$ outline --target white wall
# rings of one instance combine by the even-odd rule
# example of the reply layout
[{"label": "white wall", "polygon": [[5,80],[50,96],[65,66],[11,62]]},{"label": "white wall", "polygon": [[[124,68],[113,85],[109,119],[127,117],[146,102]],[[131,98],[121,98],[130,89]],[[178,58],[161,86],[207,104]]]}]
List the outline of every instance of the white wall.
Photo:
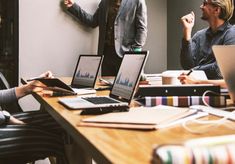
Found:
[{"label": "white wall", "polygon": [[[96,53],[98,33],[97,29],[84,28],[83,26],[73,20],[71,16],[68,15],[61,9],[59,0],[22,0],[20,1],[19,14],[19,60],[20,66],[19,75],[28,77],[35,76],[44,71],[49,69],[57,75],[67,76],[71,76],[78,56],[81,53]],[[97,7],[98,0],[94,0],[84,1],[80,0],[82,6],[89,11],[94,11],[93,9]]]},{"label": "white wall", "polygon": [[[86,53],[92,53],[96,54],[97,50],[98,32],[98,28],[94,29],[88,28],[73,20],[73,18],[65,13],[62,9],[60,0],[20,0],[19,3],[19,77],[29,77],[36,76],[45,71],[50,70],[58,76],[72,76],[73,71],[79,54]],[[146,65],[145,72],[152,73],[160,72],[166,69],[167,49],[166,51],[167,36],[166,32],[167,28],[166,17],[167,17],[166,10],[166,0],[146,0],[148,11],[148,37],[144,49],[150,50],[150,55]],[[97,7],[100,0],[79,0],[78,3],[88,12],[93,13]],[[27,98],[26,103],[20,102],[24,104],[36,104],[32,98]],[[33,101],[33,103],[29,103],[29,101]],[[35,106],[31,106],[28,108],[32,108]]]},{"label": "white wall", "polygon": [[166,70],[167,66],[167,1],[165,0],[146,0],[146,2],[148,10],[148,35],[145,47],[144,46],[145,49],[150,51],[150,55],[146,64],[144,72],[149,73],[159,73],[165,70]]}]

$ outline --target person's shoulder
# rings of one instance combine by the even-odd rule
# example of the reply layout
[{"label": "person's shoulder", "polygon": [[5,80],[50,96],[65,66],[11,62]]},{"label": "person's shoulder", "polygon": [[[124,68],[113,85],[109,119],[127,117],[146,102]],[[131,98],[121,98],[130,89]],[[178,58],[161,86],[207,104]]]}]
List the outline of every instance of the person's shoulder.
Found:
[{"label": "person's shoulder", "polygon": [[235,37],[235,25],[231,25],[226,31],[226,35],[230,35],[234,37]]},{"label": "person's shoulder", "polygon": [[225,31],[224,38],[227,40],[229,40],[229,44],[235,44],[235,26],[233,25],[231,25],[230,28],[229,28]]},{"label": "person's shoulder", "polygon": [[209,27],[205,28],[202,28],[204,29],[198,30],[195,34],[195,36],[198,36],[203,35],[207,32],[208,28]]},{"label": "person's shoulder", "polygon": [[228,27],[228,31],[235,31],[235,25],[231,25],[229,29]]}]

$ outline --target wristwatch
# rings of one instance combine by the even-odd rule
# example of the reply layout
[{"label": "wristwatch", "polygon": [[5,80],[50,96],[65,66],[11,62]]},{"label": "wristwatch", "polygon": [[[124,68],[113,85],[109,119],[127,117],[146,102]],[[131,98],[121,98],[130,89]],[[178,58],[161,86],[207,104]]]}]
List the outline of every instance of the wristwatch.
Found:
[{"label": "wristwatch", "polygon": [[8,123],[10,119],[10,115],[11,116],[9,112],[5,111],[2,111],[3,114],[5,118],[5,123]]}]

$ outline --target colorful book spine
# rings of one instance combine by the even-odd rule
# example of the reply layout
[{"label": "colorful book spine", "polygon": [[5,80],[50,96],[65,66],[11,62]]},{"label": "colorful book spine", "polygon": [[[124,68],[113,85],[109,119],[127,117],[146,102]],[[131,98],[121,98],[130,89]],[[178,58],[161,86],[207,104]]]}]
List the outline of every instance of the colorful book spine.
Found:
[{"label": "colorful book spine", "polygon": [[214,164],[218,163],[225,164],[231,164],[235,163],[235,155],[234,157],[235,151],[235,146],[234,142],[229,144],[212,146],[210,147],[201,146],[195,147],[188,147],[177,145],[166,145],[158,147],[155,148],[153,152],[153,157],[151,163],[154,164],[160,164],[158,163],[165,164],[172,164],[176,163],[185,164]]},{"label": "colorful book spine", "polygon": [[226,100],[225,96],[204,96],[206,97],[198,96],[158,96],[154,97],[146,97],[142,98],[145,100],[142,100],[145,106],[150,107],[160,105],[164,105],[180,107],[187,107],[193,105],[205,105],[203,101],[203,97],[205,101],[205,102],[211,106],[216,107],[222,107],[226,106]]}]

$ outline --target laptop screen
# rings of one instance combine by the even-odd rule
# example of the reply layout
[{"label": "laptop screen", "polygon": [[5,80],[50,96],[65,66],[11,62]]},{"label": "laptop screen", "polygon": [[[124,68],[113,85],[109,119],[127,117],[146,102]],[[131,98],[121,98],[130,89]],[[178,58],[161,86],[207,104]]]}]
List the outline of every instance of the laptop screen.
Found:
[{"label": "laptop screen", "polygon": [[222,75],[225,81],[229,91],[229,93],[234,103],[235,101],[235,78],[234,74],[235,66],[235,45],[214,45],[212,48],[217,62]]},{"label": "laptop screen", "polygon": [[71,85],[74,88],[86,88],[88,87],[93,88],[95,84],[97,75],[98,75],[99,68],[101,64],[103,56],[93,55],[80,55],[75,69]]},{"label": "laptop screen", "polygon": [[131,100],[135,89],[138,82],[139,81],[141,72],[146,60],[148,53],[148,51],[144,51],[142,52],[127,52],[124,56],[120,67],[117,75],[114,82],[111,92],[110,96],[113,97],[124,99],[125,99],[128,101],[130,101]]}]

